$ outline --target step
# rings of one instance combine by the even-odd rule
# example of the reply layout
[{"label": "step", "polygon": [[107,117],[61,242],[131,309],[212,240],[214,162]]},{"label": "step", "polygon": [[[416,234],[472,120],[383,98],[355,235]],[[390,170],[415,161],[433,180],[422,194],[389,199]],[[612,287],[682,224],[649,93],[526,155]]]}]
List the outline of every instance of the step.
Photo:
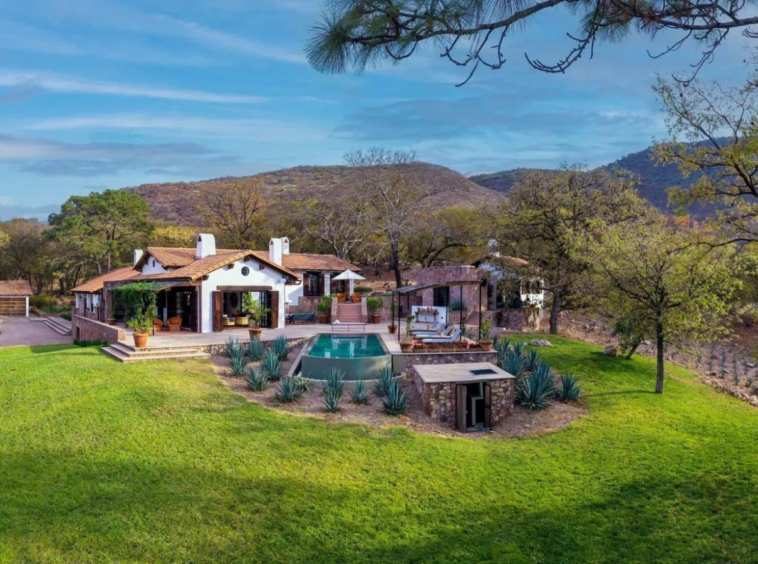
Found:
[{"label": "step", "polygon": [[195,358],[207,358],[211,355],[199,351],[150,353],[136,354],[126,354],[123,350],[117,349],[111,346],[101,349],[103,352],[121,362],[128,363],[155,360],[169,360]]},{"label": "step", "polygon": [[134,346],[124,342],[118,342],[110,346],[126,354],[133,355],[146,355],[166,353],[202,352],[197,345],[182,345],[163,347],[148,347],[136,349]]},{"label": "step", "polygon": [[59,334],[64,336],[71,335],[72,333],[70,324],[66,325],[64,320],[57,318],[51,317],[47,317],[44,322],[46,326],[47,326]]}]

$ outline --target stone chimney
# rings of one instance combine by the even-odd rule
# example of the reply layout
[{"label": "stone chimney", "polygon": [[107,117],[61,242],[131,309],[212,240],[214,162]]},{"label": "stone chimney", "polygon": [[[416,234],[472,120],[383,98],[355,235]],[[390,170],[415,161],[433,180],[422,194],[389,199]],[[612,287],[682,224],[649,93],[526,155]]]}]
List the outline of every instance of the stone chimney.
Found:
[{"label": "stone chimney", "polygon": [[135,249],[134,252],[134,257],[133,266],[136,266],[139,261],[142,257],[144,253],[144,251],[139,249]]},{"label": "stone chimney", "polygon": [[[271,238],[269,245],[269,260],[273,263],[282,266],[283,262],[283,257],[282,259],[284,253],[283,249],[284,245],[283,243],[283,239],[279,238]],[[289,246],[287,242],[287,249]]]},{"label": "stone chimney", "polygon": [[216,247],[214,234],[198,234],[195,259],[201,259],[210,256],[216,255]]}]

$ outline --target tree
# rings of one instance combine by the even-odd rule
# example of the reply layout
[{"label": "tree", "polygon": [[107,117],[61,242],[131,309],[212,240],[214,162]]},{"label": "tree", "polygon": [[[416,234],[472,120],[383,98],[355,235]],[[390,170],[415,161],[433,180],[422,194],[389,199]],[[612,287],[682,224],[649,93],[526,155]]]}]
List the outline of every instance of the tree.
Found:
[{"label": "tree", "polygon": [[719,224],[729,234],[729,240],[750,243],[758,240],[758,167],[756,159],[758,152],[758,71],[741,87],[724,88],[715,83],[705,85],[695,82],[688,86],[659,80],[655,87],[667,116],[667,123],[672,140],[656,146],[656,155],[662,163],[677,163],[685,175],[695,174],[699,177],[691,189],[671,189],[670,194],[673,201],[683,207],[699,202],[703,204],[716,204]]},{"label": "tree", "polygon": [[661,220],[653,225],[637,223],[610,227],[588,247],[587,255],[601,279],[601,290],[596,297],[598,307],[606,311],[613,311],[619,319],[635,319],[637,329],[645,332],[655,339],[657,366],[656,393],[663,393],[665,370],[665,348],[667,343],[676,343],[714,340],[726,334],[723,322],[729,310],[729,301],[738,284],[732,268],[735,252],[733,246],[723,245],[714,248],[712,237],[694,232],[687,232]]},{"label": "tree", "polygon": [[390,268],[394,271],[397,287],[402,287],[401,264],[401,252],[403,244],[419,229],[419,218],[433,209],[433,197],[442,193],[447,188],[436,186],[424,178],[413,166],[418,163],[414,151],[391,151],[379,148],[372,148],[365,152],[359,150],[349,153],[345,157],[347,164],[357,168],[360,174],[362,195],[371,211],[371,220],[387,241]]},{"label": "tree", "polygon": [[598,42],[619,40],[633,30],[653,35],[665,30],[677,33],[666,50],[658,55],[679,49],[685,42],[692,41],[702,46],[702,55],[694,65],[694,75],[709,60],[731,31],[741,29],[745,36],[755,39],[758,35],[747,27],[758,24],[758,20],[748,3],[728,0],[673,2],[669,0],[591,0],[580,3],[570,0],[541,0],[530,3],[496,0],[327,0],[327,7],[321,20],[314,28],[306,49],[310,65],[323,72],[340,73],[387,61],[398,62],[413,56],[421,44],[432,43],[440,48],[440,54],[455,65],[469,68],[468,81],[480,66],[499,70],[505,63],[503,46],[510,34],[522,29],[541,13],[569,7],[580,30],[568,36],[575,42],[565,57],[553,64],[545,64],[526,55],[527,61],[538,70],[551,73],[564,72],[587,52],[591,58]]},{"label": "tree", "polygon": [[423,267],[428,267],[448,261],[461,262],[469,262],[481,257],[485,252],[487,239],[485,228],[481,220],[483,211],[453,207],[448,207],[430,213],[420,219],[421,227],[407,243],[406,252],[409,261],[418,263]]},{"label": "tree", "polygon": [[590,292],[577,291],[589,264],[586,257],[581,252],[582,248],[602,231],[605,226],[630,222],[649,213],[649,205],[638,196],[632,179],[623,173],[598,170],[587,172],[579,167],[565,167],[557,171],[531,171],[525,174],[512,189],[500,212],[502,232],[498,240],[508,253],[528,259],[531,271],[527,276],[538,276],[545,281],[545,290],[551,294],[550,333],[557,334],[561,311],[587,305],[591,298]]},{"label": "tree", "polygon": [[3,231],[7,237],[7,242],[3,249],[2,258],[0,265],[0,279],[26,279],[32,284],[35,293],[41,293],[51,286],[53,279],[53,275],[51,267],[51,258],[55,255],[45,237],[45,226],[37,221],[18,218],[3,224]]},{"label": "tree", "polygon": [[242,178],[219,185],[212,184],[206,188],[202,196],[202,207],[199,211],[204,215],[207,221],[214,229],[224,243],[235,249],[253,249],[263,240],[262,231],[265,221],[264,212],[266,201],[263,190],[264,184],[263,180],[259,178]]},{"label": "tree", "polygon": [[144,243],[152,230],[154,225],[149,221],[150,206],[138,195],[128,191],[118,190],[107,190],[101,193],[94,192],[87,196],[73,196],[62,205],[60,214],[50,214],[49,221],[52,228],[48,234],[51,240],[59,242],[70,247],[76,247],[81,256],[96,266],[98,273],[108,272],[117,266],[131,262],[133,249]]}]

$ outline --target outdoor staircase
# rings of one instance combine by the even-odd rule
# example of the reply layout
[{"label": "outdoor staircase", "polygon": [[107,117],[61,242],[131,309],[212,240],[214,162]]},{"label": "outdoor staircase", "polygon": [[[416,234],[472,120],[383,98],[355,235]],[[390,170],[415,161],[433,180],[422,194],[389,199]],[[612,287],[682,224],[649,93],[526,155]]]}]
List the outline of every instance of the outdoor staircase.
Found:
[{"label": "outdoor staircase", "polygon": [[128,363],[144,361],[174,359],[199,358],[210,358],[209,354],[200,350],[195,346],[182,346],[167,348],[151,348],[137,349],[134,347],[120,342],[111,345],[102,349],[103,352],[121,362]]},{"label": "outdoor staircase", "polygon": [[57,317],[45,317],[44,322],[47,326],[57,333],[63,336],[68,336],[72,334],[72,326],[71,322],[61,318]]},{"label": "outdoor staircase", "polygon": [[337,312],[335,321],[339,321],[341,323],[366,323],[366,320],[362,313],[362,307],[360,303],[357,304],[353,303],[339,303],[337,306]]}]

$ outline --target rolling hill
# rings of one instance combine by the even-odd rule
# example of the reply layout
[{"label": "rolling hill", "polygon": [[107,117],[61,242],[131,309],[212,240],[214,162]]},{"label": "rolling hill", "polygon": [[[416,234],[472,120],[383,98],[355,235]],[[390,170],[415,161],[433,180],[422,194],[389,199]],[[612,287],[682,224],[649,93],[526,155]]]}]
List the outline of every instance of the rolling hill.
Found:
[{"label": "rolling hill", "polygon": [[[183,225],[196,225],[196,211],[200,205],[202,192],[207,189],[248,178],[263,178],[265,195],[275,203],[282,204],[304,198],[309,194],[324,188],[360,186],[359,170],[345,166],[301,166],[264,173],[250,177],[233,177],[194,182],[148,184],[126,189],[137,193],[149,203],[153,216],[158,220]],[[433,202],[439,207],[454,206],[473,207],[502,199],[503,195],[496,191],[479,185],[451,169],[427,163],[413,164],[412,176],[420,181],[448,189]]]}]

